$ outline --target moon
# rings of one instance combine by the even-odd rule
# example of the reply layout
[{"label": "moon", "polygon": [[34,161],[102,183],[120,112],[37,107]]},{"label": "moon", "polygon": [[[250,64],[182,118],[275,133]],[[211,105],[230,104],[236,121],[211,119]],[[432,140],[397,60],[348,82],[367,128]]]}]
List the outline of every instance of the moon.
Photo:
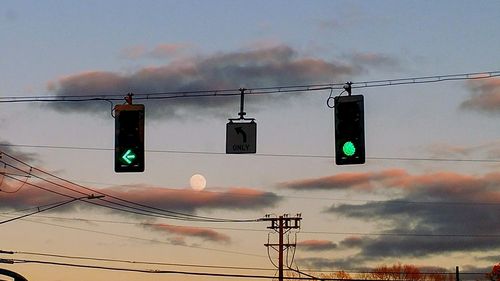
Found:
[{"label": "moon", "polygon": [[194,174],[190,179],[190,185],[193,190],[199,191],[203,190],[206,186],[206,179],[203,175],[199,174]]}]

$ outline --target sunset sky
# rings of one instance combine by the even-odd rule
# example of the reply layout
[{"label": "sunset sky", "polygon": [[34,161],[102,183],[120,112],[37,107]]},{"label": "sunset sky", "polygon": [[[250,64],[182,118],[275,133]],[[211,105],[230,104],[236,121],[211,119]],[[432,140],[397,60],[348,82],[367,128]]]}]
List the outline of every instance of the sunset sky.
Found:
[{"label": "sunset sky", "polygon": [[[352,89],[354,94],[365,95],[366,165],[337,166],[334,161],[333,110],[327,106],[328,95],[339,96],[341,90],[331,90],[247,96],[244,103],[247,116],[257,120],[257,153],[253,155],[225,155],[226,123],[239,113],[239,97],[208,97],[135,101],[146,106],[145,136],[146,156],[145,173],[114,173],[114,123],[109,102],[11,102],[21,97],[117,95],[284,86],[356,82],[441,75],[500,71],[500,1],[321,1],[8,1],[0,7],[0,154],[0,177],[0,222],[67,199],[44,188],[79,198],[82,194],[62,188],[66,186],[90,195],[88,188],[147,206],[203,217],[249,220],[285,214],[302,214],[302,229],[289,237],[298,241],[292,265],[303,270],[359,272],[382,264],[414,264],[423,268],[453,272],[457,265],[465,272],[484,272],[500,261],[500,78],[465,80]],[[127,268],[275,276],[275,272],[264,243],[277,242],[277,235],[268,231],[269,222],[206,222],[170,219],[134,214],[87,203],[110,204],[100,199],[73,202],[59,208],[0,225],[0,250],[17,251],[15,255],[0,254],[0,258],[30,260]],[[136,273],[28,263],[0,266],[20,273],[30,280],[236,280],[232,278]],[[69,259],[32,253],[152,262],[156,265]],[[208,183],[204,190],[194,190],[189,183],[192,175],[202,174]],[[271,250],[272,261],[278,256]]]}]

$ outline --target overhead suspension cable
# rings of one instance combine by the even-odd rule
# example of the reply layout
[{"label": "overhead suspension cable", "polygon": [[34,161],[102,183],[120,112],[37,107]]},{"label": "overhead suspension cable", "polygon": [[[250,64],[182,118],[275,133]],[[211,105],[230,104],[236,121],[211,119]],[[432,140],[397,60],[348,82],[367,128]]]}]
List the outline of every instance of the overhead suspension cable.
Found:
[{"label": "overhead suspension cable", "polygon": [[[445,162],[469,162],[492,163],[500,163],[500,159],[478,159],[444,158],[422,157],[388,157],[368,156],[365,158],[371,160],[392,161],[422,161]],[[104,151],[113,151],[113,148],[107,148],[75,146],[38,145],[20,144],[14,144],[0,143],[0,146],[9,147],[39,148],[48,149],[77,150]],[[253,155],[248,155],[251,157],[272,157],[295,158],[306,158],[329,159],[334,159],[335,155],[305,154],[288,154],[266,153],[257,153]],[[197,151],[185,150],[161,149],[146,149],[145,152],[156,153],[187,154],[204,155],[228,155],[224,152]]]},{"label": "overhead suspension cable", "polygon": [[[352,88],[363,88],[382,87],[413,84],[425,84],[449,81],[470,80],[475,80],[500,77],[500,70],[495,71],[475,72],[467,73],[429,76],[367,81],[350,82]],[[27,96],[14,96],[0,97],[0,103],[46,102],[79,102],[102,101],[123,101],[123,93],[115,93],[93,94],[90,93],[86,95],[69,95],[65,96],[61,95]],[[240,89],[235,88],[233,89],[215,89],[184,91],[171,91],[151,93],[134,92],[134,100],[153,100],[206,97],[217,97],[240,96]],[[285,86],[261,87],[247,88],[246,95],[261,95],[287,93],[302,92],[308,92],[328,90],[342,90],[346,83],[325,83],[323,84],[312,84]]]}]

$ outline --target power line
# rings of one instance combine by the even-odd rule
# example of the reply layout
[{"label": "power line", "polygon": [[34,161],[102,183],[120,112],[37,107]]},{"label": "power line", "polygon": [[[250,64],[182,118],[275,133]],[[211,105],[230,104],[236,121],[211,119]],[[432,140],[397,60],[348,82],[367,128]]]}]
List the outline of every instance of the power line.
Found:
[{"label": "power line", "polygon": [[[101,204],[93,202],[85,201],[85,202],[107,208],[141,215],[189,221],[206,222],[257,222],[261,219],[234,219],[216,218],[189,214],[150,206],[125,199],[97,190],[89,188],[67,180],[32,166],[10,155],[0,151],[0,155],[4,155],[17,162],[30,168],[30,172],[34,170],[63,182],[70,184],[84,190],[90,191],[124,203],[115,202],[110,200],[100,198],[99,200],[104,202],[122,207],[126,209]],[[59,187],[87,196],[90,195],[79,190],[48,180],[44,178],[32,175],[37,178],[44,181]],[[31,186],[67,197],[74,198],[72,196],[58,192],[36,185],[27,183]],[[26,172],[0,159],[0,162],[8,166],[21,172]],[[9,177],[15,180],[19,180],[12,177]]]},{"label": "power line", "polygon": [[[365,158],[371,160],[406,161],[421,161],[444,162],[468,162],[491,163],[500,163],[500,159],[469,159],[451,158],[409,157],[384,157],[373,156]],[[104,151],[114,151],[114,148],[85,147],[81,146],[66,146],[44,145],[13,144],[0,143],[0,146],[9,147],[37,148],[48,149],[77,150]],[[296,158],[314,158],[331,160],[335,159],[335,155],[303,154],[287,154],[265,153],[255,153],[257,154],[248,155],[248,157],[273,157]],[[156,153],[187,154],[204,155],[228,155],[224,152],[194,151],[182,150],[148,149],[145,152]]]},{"label": "power line", "polygon": [[0,224],[8,223],[9,222],[20,219],[37,214],[43,212],[57,208],[82,199],[94,199],[98,197],[90,196],[86,196],[88,197],[73,198],[73,199],[61,202],[58,202],[47,205],[43,207],[35,207],[38,209],[34,212],[33,212],[23,215],[9,219],[2,221],[0,221]]},{"label": "power line", "polygon": [[[399,232],[347,232],[329,231],[301,230],[301,234],[313,234],[336,235],[345,235],[368,236],[382,236],[405,237],[419,237],[440,238],[444,237],[459,238],[500,238],[500,234],[479,234],[457,233],[415,233],[405,232],[407,233]],[[125,225],[148,226],[161,226],[161,223],[151,223],[131,222],[112,220],[89,219],[83,218],[72,218],[57,216],[38,216],[36,217],[54,220],[60,220],[98,223],[121,224]],[[254,232],[269,232],[266,230],[259,229],[237,228],[213,227],[206,227],[204,228],[215,230],[241,231]],[[0,216],[8,214],[0,214]]]},{"label": "power line", "polygon": [[[470,205],[475,206],[479,205],[492,206],[500,206],[500,202],[470,202],[462,201],[464,202],[444,201],[422,201],[394,200],[384,201],[380,200],[360,199],[337,198],[321,197],[322,198],[312,197],[293,196],[285,195],[278,195],[281,197],[288,198],[311,199],[319,200],[336,201],[364,202],[378,203],[393,204],[414,204],[437,205]],[[102,193],[102,191],[87,188],[70,181],[67,182],[91,191],[112,197],[111,195]],[[4,162],[0,160],[0,163],[4,163],[4,165],[12,166],[17,170],[25,173],[29,173]],[[230,196],[249,196],[244,194],[233,194]],[[64,188],[68,188],[67,187],[48,181],[48,182]],[[20,181],[19,179],[16,179],[6,174],[4,175],[15,180]],[[253,220],[247,220],[251,222],[258,221],[261,219],[255,219]],[[122,207],[131,208],[131,207],[125,205],[121,205]],[[43,180],[45,179],[36,176],[32,176]],[[67,195],[54,192],[52,192],[61,195],[65,196]],[[116,204],[120,203],[116,203],[107,201],[105,202]],[[180,191],[173,189],[168,189],[174,191]],[[193,216],[194,215],[184,214],[183,215]],[[137,211],[145,211],[143,210],[137,209]],[[34,186],[40,189],[40,186]],[[81,194],[85,195],[87,194],[79,192]],[[491,160],[496,161],[500,162],[500,160]],[[32,169],[36,169],[33,167],[29,168]],[[76,190],[70,189],[71,190],[77,192]],[[236,220],[239,222],[242,220]],[[43,188],[42,188],[44,190],[49,191]],[[61,147],[63,148],[67,148],[67,147]],[[56,147],[57,148],[62,148],[60,147]],[[58,179],[65,180],[60,178]]]},{"label": "power line", "polygon": [[[146,210],[139,208],[134,207],[104,199],[99,199],[102,201],[119,206],[121,207],[116,207],[88,201],[82,200],[85,202],[93,205],[102,207],[122,212],[151,217],[167,219],[172,219],[185,221],[210,222],[222,222],[220,221],[216,221],[193,219],[186,218],[163,214]],[[34,184],[30,183],[26,183],[27,185],[53,193],[59,195],[75,199],[75,197],[46,188],[39,185]],[[62,185],[56,184],[58,186],[76,192],[85,194],[79,191],[69,188]],[[21,181],[13,177],[6,176],[14,180]],[[99,193],[104,195],[104,193],[96,191]]]},{"label": "power line", "polygon": [[131,260],[115,259],[95,257],[81,256],[66,255],[49,253],[31,252],[25,251],[4,251],[0,250],[0,253],[18,254],[58,258],[67,259],[85,260],[103,262],[109,262],[122,263],[135,264],[152,265],[167,266],[184,267],[207,268],[227,269],[236,270],[245,270],[268,271],[273,271],[276,269],[257,267],[228,266],[216,265],[187,264],[181,263],[152,262],[150,261],[139,261]]},{"label": "power line", "polygon": [[[61,228],[66,229],[80,231],[90,233],[98,234],[113,237],[120,238],[129,239],[151,243],[158,244],[163,244],[175,246],[191,248],[230,254],[249,256],[262,258],[267,256],[242,252],[238,251],[234,251],[218,249],[193,245],[186,245],[168,242],[169,241],[162,241],[155,239],[150,239],[139,237],[127,235],[113,233],[88,229],[57,224],[45,222],[42,222],[38,220],[22,219],[23,221]],[[0,215],[0,216],[4,217],[6,216]]]},{"label": "power line", "polygon": [[[483,72],[478,72],[416,77],[393,79],[364,81],[352,82],[352,88],[365,88],[395,86],[401,85],[434,83],[447,81],[474,80],[492,78],[500,76],[500,71],[487,71]],[[123,93],[118,94],[108,93],[109,94],[91,95],[73,95],[63,96],[55,95],[15,97],[17,96],[0,97],[0,103],[44,102],[80,102],[103,101],[123,101]],[[208,97],[224,97],[240,95],[240,89],[215,89],[184,91],[174,91],[151,93],[134,93],[134,100],[153,100]],[[247,95],[261,95],[287,93],[320,91],[327,90],[342,90],[345,83],[326,83],[322,84],[310,84],[287,86],[259,87],[245,89]]]},{"label": "power line", "polygon": [[[258,275],[237,274],[219,273],[202,272],[184,271],[164,270],[138,269],[126,268],[103,266],[81,264],[71,263],[66,263],[49,261],[37,260],[15,259],[0,259],[0,263],[29,264],[27,263],[70,267],[78,268],[95,269],[112,271],[133,272],[137,273],[158,274],[174,274],[183,275],[202,276],[221,277],[244,278],[274,279],[274,276]],[[303,278],[302,280],[311,280],[309,279]],[[296,278],[286,278],[289,279],[298,279]]]},{"label": "power line", "polygon": [[[150,274],[173,274],[182,275],[201,276],[216,277],[239,278],[268,279],[275,279],[275,276],[261,275],[239,274],[204,272],[183,271],[148,269],[136,269],[119,267],[101,266],[84,264],[68,263],[41,260],[21,259],[0,259],[0,263],[19,264],[38,264],[58,266],[78,268],[103,270],[112,271],[130,272]],[[343,281],[346,279],[338,278],[318,278],[294,276],[283,276],[283,279],[288,280],[319,280],[317,279],[328,281]],[[348,279],[354,281],[381,281],[376,279]],[[391,281],[408,281],[403,279],[391,279]]]},{"label": "power line", "polygon": [[[212,265],[191,264],[179,263],[154,262],[150,261],[140,261],[130,260],[114,259],[98,257],[78,256],[47,253],[23,251],[0,250],[0,254],[4,254],[15,255],[15,254],[24,255],[48,257],[67,259],[85,260],[101,262],[126,263],[131,264],[157,265],[160,266],[186,267],[203,268],[228,269],[233,270],[244,270],[267,271],[275,271],[275,268],[252,267],[234,266]],[[336,273],[343,272],[351,274],[404,274],[404,272],[390,271],[353,269],[333,270],[308,269],[304,270],[297,270],[289,266],[288,267],[289,270],[308,275],[304,272],[331,273]],[[420,274],[429,275],[455,275],[455,272],[425,271],[419,271]],[[460,274],[471,275],[485,274],[485,272],[460,272]],[[324,279],[319,277],[309,276],[318,279]]]}]

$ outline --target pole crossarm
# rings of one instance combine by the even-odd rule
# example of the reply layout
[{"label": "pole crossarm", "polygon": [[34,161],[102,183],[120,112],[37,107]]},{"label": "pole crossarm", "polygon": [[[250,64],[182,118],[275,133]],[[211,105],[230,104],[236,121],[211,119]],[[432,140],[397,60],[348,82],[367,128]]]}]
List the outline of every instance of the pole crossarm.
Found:
[{"label": "pole crossarm", "polygon": [[267,247],[271,247],[278,252],[278,281],[284,281],[283,267],[283,263],[284,251],[296,246],[296,243],[284,243],[284,234],[288,232],[293,229],[300,229],[301,214],[296,214],[298,215],[292,217],[288,214],[277,217],[272,217],[268,215],[261,219],[261,221],[267,221],[272,224],[266,228],[276,231],[279,235],[279,243],[269,243],[263,244]]}]

